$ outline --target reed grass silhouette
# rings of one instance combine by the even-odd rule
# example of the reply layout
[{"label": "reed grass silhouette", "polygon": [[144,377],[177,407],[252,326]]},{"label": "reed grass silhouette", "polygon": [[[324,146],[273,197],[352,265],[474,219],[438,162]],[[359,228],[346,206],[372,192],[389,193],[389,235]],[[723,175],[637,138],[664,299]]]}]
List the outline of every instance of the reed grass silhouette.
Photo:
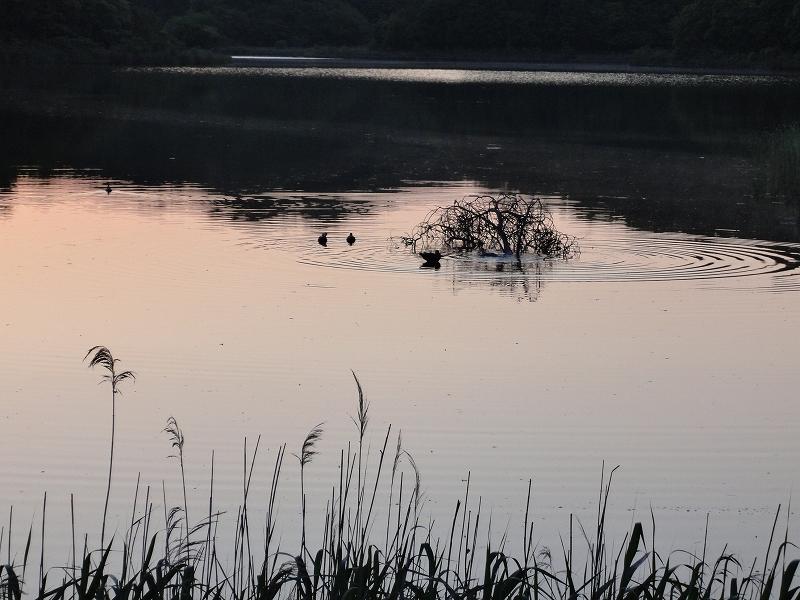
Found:
[{"label": "reed grass silhouette", "polygon": [[184,461],[184,453],[185,437],[176,419],[172,416],[170,416],[163,431],[168,435],[172,445],[176,450],[178,454],[170,456],[178,459],[180,468],[182,490],[183,494],[183,519],[187,526],[186,531],[185,543],[187,555],[187,563],[189,559],[190,539],[190,533],[188,528],[189,518]]},{"label": "reed grass silhouette", "polygon": [[300,454],[293,454],[299,460],[300,470],[301,496],[301,520],[302,524],[301,543],[301,556],[306,554],[306,506],[305,483],[304,475],[306,467],[317,453],[315,446],[318,441],[321,437],[323,432],[322,427],[323,423],[320,423],[309,431],[302,444]]},{"label": "reed grass silhouette", "polygon": [[[369,458],[362,448],[367,434],[369,406],[358,378],[353,372],[358,394],[357,412],[353,420],[358,429],[358,449],[340,451],[339,478],[321,516],[321,547],[312,553],[307,546],[304,470],[316,454],[322,426],[313,427],[302,442],[298,458],[301,482],[302,535],[298,552],[290,552],[276,541],[277,497],[287,446],[278,446],[266,501],[259,503],[265,517],[264,544],[258,547],[249,514],[251,485],[261,439],[250,453],[246,439],[243,454],[242,497],[233,526],[233,542],[221,557],[217,539],[223,516],[215,507],[215,466],[212,452],[207,514],[198,522],[190,524],[183,459],[186,440],[174,416],[164,429],[179,459],[183,506],[168,508],[165,485],[161,485],[165,514],[159,527],[154,521],[154,500],[148,485],[141,505],[138,479],[126,534],[90,552],[85,541],[82,556],[77,556],[72,498],[72,565],[47,570],[45,561],[47,496],[43,500],[38,582],[29,582],[28,571],[33,531],[31,523],[20,562],[10,547],[14,513],[10,508],[8,526],[0,526],[0,557],[5,547],[6,563],[0,565],[0,600],[22,600],[24,594],[42,600],[618,600],[800,600],[797,572],[800,562],[789,555],[797,549],[787,538],[790,510],[777,509],[767,547],[760,560],[746,566],[725,550],[717,557],[683,551],[662,554],[656,549],[655,520],[651,511],[651,538],[647,541],[643,524],[637,522],[619,545],[607,541],[606,520],[614,470],[601,473],[595,523],[589,528],[570,516],[568,537],[557,552],[537,543],[531,513],[532,481],[528,482],[524,519],[517,533],[523,550],[517,556],[506,551],[512,530],[493,540],[491,521],[483,519],[481,498],[475,502],[468,474],[463,499],[457,500],[449,526],[449,537],[437,538],[421,516],[422,485],[419,469],[397,433],[392,456],[385,460],[392,427],[387,429],[370,482],[365,464]],[[389,464],[385,536],[379,543],[370,537],[379,518],[374,505],[385,465]],[[116,372],[116,361],[105,347],[94,347],[92,364],[103,365],[115,394],[117,384],[131,376]],[[788,522],[782,543],[776,542],[777,523],[784,513]],[[414,474],[411,490],[403,479],[407,468]],[[103,542],[107,513],[104,509],[101,533]]]}]

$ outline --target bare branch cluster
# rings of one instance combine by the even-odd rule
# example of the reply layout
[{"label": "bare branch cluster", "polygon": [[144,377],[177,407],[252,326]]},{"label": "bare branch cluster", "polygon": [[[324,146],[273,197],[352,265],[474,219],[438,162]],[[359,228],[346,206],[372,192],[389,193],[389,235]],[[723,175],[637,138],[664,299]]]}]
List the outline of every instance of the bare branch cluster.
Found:
[{"label": "bare branch cluster", "polygon": [[477,251],[486,254],[520,255],[530,253],[543,257],[568,259],[576,256],[579,251],[576,239],[557,230],[550,212],[539,198],[515,194],[465,196],[448,207],[438,207],[430,212],[409,234],[401,237],[401,241],[415,251],[431,251],[438,250],[445,253]]}]

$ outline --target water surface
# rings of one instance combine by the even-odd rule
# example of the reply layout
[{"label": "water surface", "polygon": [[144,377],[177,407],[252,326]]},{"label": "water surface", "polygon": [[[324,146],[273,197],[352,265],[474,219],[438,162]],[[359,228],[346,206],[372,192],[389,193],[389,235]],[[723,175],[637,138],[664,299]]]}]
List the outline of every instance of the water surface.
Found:
[{"label": "water surface", "polygon": [[[22,523],[33,516],[46,489],[55,561],[66,556],[69,493],[75,493],[79,528],[94,531],[103,500],[109,421],[108,393],[80,361],[90,345],[107,344],[138,377],[118,402],[118,455],[111,506],[116,523],[129,519],[136,474],[178,502],[177,468],[162,428],[172,414],[186,431],[189,482],[200,508],[206,500],[211,450],[216,451],[217,501],[233,513],[241,495],[242,444],[262,437],[255,496],[265,492],[276,447],[285,441],[294,452],[311,426],[325,421],[321,451],[307,471],[312,508],[325,506],[343,445],[354,439],[355,389],[350,369],[356,370],[372,402],[369,444],[377,449],[390,423],[420,467],[428,514],[446,525],[468,472],[499,532],[521,520],[528,478],[533,478],[535,518],[541,543],[556,547],[572,512],[588,524],[593,517],[602,464],[618,465],[610,510],[615,534],[654,511],[665,548],[701,546],[707,514],[714,543],[750,555],[764,548],[777,504],[788,500],[797,482],[797,381],[800,241],[797,197],[770,187],[764,145],[793,119],[800,86],[790,80],[766,78],[302,69],[195,70],[134,70],[20,78],[5,74],[0,119],[6,139],[0,151],[0,370],[0,453],[0,506],[12,505]],[[391,241],[431,210],[466,194],[518,191],[543,197],[561,229],[580,238],[581,255],[570,262],[448,257],[438,271],[422,270],[418,259]],[[297,534],[297,471],[287,462],[281,504],[285,540]],[[315,242],[322,231],[330,232],[327,249]],[[358,239],[351,248],[343,240],[351,230]]]}]

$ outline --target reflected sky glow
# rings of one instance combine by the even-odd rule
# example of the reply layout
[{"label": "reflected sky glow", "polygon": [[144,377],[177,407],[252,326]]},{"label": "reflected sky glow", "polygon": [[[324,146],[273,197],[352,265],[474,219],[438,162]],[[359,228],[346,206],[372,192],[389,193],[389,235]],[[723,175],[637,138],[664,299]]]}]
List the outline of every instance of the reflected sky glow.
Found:
[{"label": "reflected sky glow", "polygon": [[[104,194],[105,180],[70,177],[68,172],[46,180],[23,176],[0,198],[0,506],[14,504],[21,518],[28,519],[47,488],[57,523],[74,492],[80,511],[78,526],[91,529],[103,492],[109,417],[106,392],[80,361],[87,348],[107,344],[138,380],[126,389],[118,408],[119,455],[111,512],[119,519],[129,518],[132,489],[139,471],[145,482],[160,486],[163,477],[176,493],[175,465],[161,429],[170,414],[178,418],[186,434],[189,485],[204,503],[211,449],[217,451],[218,501],[233,510],[240,494],[241,446],[261,433],[265,453],[258,472],[258,494],[266,487],[276,445],[287,441],[292,451],[312,425],[326,421],[320,455],[306,474],[316,508],[322,506],[335,477],[339,449],[354,437],[355,393],[349,369],[356,369],[372,403],[371,442],[374,449],[390,422],[418,461],[428,502],[425,509],[444,523],[461,491],[467,471],[499,522],[521,518],[527,479],[532,476],[539,536],[553,544],[572,512],[589,523],[602,462],[621,466],[611,500],[615,532],[654,509],[666,547],[701,543],[706,513],[711,513],[712,539],[745,552],[762,549],[777,502],[786,501],[798,483],[797,458],[796,358],[799,351],[800,305],[794,271],[781,269],[797,262],[797,247],[681,234],[655,235],[625,226],[617,219],[594,219],[588,210],[555,195],[548,200],[560,228],[581,238],[582,257],[569,264],[541,264],[525,275],[498,269],[495,262],[447,259],[439,272],[419,270],[417,258],[390,245],[434,205],[485,189],[471,183],[425,185],[386,192],[336,193],[333,214],[331,196],[268,191],[254,196],[275,199],[267,208],[247,211],[195,186],[125,186]],[[286,467],[280,516],[290,539],[296,521],[294,464]],[[65,541],[69,531],[53,526],[52,539]],[[321,231],[329,231],[329,248],[315,242]],[[350,230],[359,238],[351,249],[343,240]]]},{"label": "reflected sky glow", "polygon": [[[355,390],[350,369],[356,370],[372,404],[368,442],[375,453],[390,423],[421,469],[426,513],[446,528],[468,472],[498,535],[521,521],[528,478],[532,478],[536,542],[556,549],[573,513],[584,525],[593,521],[601,468],[618,465],[610,506],[609,539],[622,540],[632,521],[656,516],[660,548],[700,549],[708,514],[713,554],[725,545],[745,558],[764,551],[777,504],[788,500],[798,482],[797,356],[800,350],[800,212],[796,174],[784,150],[797,141],[798,80],[754,77],[401,69],[83,69],[0,74],[0,287],[0,509],[14,505],[16,548],[48,490],[48,562],[63,563],[67,556],[70,493],[75,493],[77,529],[96,539],[104,495],[110,417],[108,392],[81,360],[89,346],[105,343],[137,377],[118,401],[117,453],[111,501],[112,529],[129,519],[137,475],[158,497],[164,480],[170,505],[179,497],[176,465],[163,429],[169,415],[177,418],[185,433],[190,513],[206,511],[211,452],[216,452],[215,499],[231,524],[241,497],[242,450],[262,435],[252,494],[256,521],[280,443],[294,453],[312,425],[325,421],[319,452],[305,474],[312,514],[323,507],[336,477],[340,450],[354,439]],[[433,208],[471,193],[520,189],[545,198],[560,229],[580,238],[581,256],[567,263],[530,258],[521,267],[495,258],[447,257],[438,271],[420,269],[421,260],[392,241]],[[290,460],[280,490],[280,534],[289,547],[298,535],[298,471]],[[323,230],[330,234],[327,249],[316,242]]]}]

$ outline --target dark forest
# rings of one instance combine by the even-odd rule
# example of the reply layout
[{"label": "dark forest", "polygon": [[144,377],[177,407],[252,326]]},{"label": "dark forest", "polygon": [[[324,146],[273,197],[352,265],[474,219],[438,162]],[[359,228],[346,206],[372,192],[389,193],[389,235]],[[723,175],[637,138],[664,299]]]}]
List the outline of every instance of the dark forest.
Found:
[{"label": "dark forest", "polygon": [[126,63],[211,61],[238,49],[325,49],[332,53],[359,52],[367,56],[474,58],[527,58],[624,57],[646,61],[707,64],[795,63],[800,46],[800,3],[796,0],[36,0],[1,0],[0,5],[0,60],[39,59],[52,61],[119,62]]}]

